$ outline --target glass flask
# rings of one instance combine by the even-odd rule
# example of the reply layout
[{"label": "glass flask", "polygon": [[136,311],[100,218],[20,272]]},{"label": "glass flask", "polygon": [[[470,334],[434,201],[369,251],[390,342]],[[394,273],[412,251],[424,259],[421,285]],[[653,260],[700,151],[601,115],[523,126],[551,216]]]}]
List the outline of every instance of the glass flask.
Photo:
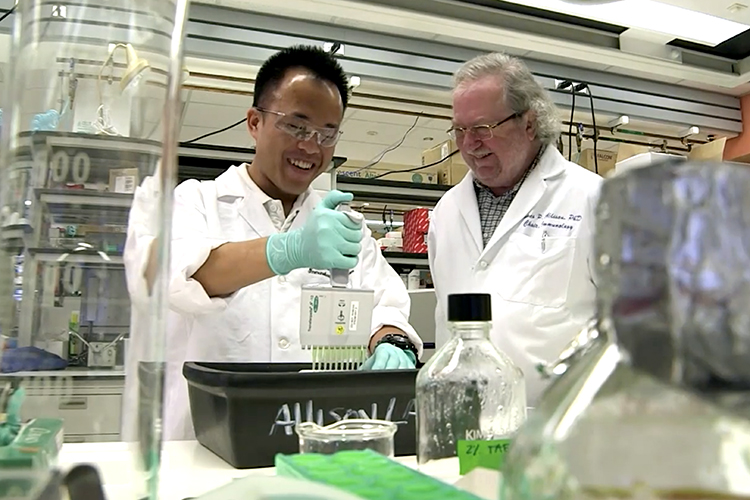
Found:
[{"label": "glass flask", "polygon": [[[2,85],[0,163],[0,413],[13,413],[0,423],[0,477],[21,474],[3,459],[4,445],[16,446],[25,432],[44,436],[50,451],[36,465],[65,471],[78,462],[103,459],[108,462],[101,472],[110,498],[156,498],[160,453],[161,386],[164,374],[164,333],[169,232],[171,226],[172,192],[176,177],[178,122],[181,110],[182,47],[188,0],[78,0],[73,3],[24,0],[17,2],[2,22],[13,23],[10,58]],[[107,456],[85,453],[89,442],[119,441]]]},{"label": "glass flask", "polygon": [[596,329],[607,341],[596,342],[553,381],[506,456],[500,498],[505,500],[684,499],[696,500],[750,498],[750,334],[750,196],[750,173],[744,165],[688,163],[654,165],[630,171],[604,181],[596,214],[595,252],[598,280]]},{"label": "glass flask", "polygon": [[370,449],[388,457],[394,457],[394,437],[398,428],[397,424],[389,421],[372,419],[345,419],[326,426],[320,426],[313,422],[302,422],[295,428],[299,438],[299,453],[333,454],[339,451]]},{"label": "glass flask", "polygon": [[526,394],[523,373],[505,354],[497,349],[489,339],[491,324],[491,296],[487,294],[456,294],[448,296],[448,328],[453,337],[430,358],[418,373],[416,383],[417,436],[417,459],[420,470],[428,473],[459,474],[458,448],[476,441],[511,439],[526,419]]}]

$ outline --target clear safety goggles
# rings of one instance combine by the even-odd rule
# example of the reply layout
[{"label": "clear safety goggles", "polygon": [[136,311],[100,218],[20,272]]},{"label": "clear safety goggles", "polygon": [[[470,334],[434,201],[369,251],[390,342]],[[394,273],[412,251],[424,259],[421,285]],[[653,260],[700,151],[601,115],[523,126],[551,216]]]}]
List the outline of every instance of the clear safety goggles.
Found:
[{"label": "clear safety goggles", "polygon": [[515,113],[500,121],[490,124],[478,125],[471,127],[452,127],[447,131],[450,137],[454,140],[459,141],[463,139],[467,133],[471,134],[479,140],[488,140],[492,138],[494,129],[515,118],[520,117],[523,113]]},{"label": "clear safety goggles", "polygon": [[318,128],[311,125],[307,120],[281,112],[270,110],[264,108],[256,107],[258,111],[275,115],[279,117],[276,121],[275,127],[300,141],[308,141],[315,135],[318,144],[323,147],[333,147],[338,141],[342,132],[335,128]]}]

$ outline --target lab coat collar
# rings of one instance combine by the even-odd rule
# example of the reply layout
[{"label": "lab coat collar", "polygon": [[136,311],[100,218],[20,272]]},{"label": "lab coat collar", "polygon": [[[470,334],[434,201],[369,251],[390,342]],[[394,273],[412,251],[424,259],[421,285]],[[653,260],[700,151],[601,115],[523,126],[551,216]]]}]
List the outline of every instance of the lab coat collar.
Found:
[{"label": "lab coat collar", "polygon": [[[244,163],[238,166],[233,166],[216,178],[217,201],[227,203],[239,203],[238,210],[239,214],[251,228],[262,237],[266,237],[277,232],[265,207],[265,202],[272,199],[254,183],[247,173],[248,164]],[[312,189],[308,188],[306,192],[299,196],[295,202],[290,213],[298,212],[307,204],[311,197]]]},{"label": "lab coat collar", "polygon": [[493,250],[499,240],[513,228],[527,215],[543,196],[547,187],[547,180],[561,174],[564,170],[565,159],[553,145],[548,145],[543,152],[539,161],[523,183],[506,213],[501,220],[488,244],[483,249],[483,244],[477,199],[474,187],[474,176],[470,171],[458,185],[459,197],[462,201],[459,208],[461,216],[468,229],[478,253],[482,256]]}]

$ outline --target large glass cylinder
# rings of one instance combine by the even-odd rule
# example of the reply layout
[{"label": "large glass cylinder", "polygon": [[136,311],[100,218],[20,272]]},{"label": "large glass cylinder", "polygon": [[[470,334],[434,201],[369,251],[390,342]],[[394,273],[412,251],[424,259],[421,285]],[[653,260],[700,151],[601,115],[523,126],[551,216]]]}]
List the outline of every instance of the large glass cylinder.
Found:
[{"label": "large glass cylinder", "polygon": [[[110,494],[117,498],[156,497],[159,458],[168,257],[172,196],[176,170],[177,130],[181,108],[179,96],[183,69],[182,45],[188,0],[80,0],[68,4],[43,0],[22,0],[12,9],[13,33],[2,101],[2,142],[0,146],[0,379],[0,414],[7,406],[9,420],[0,431],[0,447],[16,445],[18,439],[38,425],[65,442],[58,457],[64,468],[79,460],[96,463],[98,456],[111,463],[102,472]],[[0,453],[0,474],[13,474]]]}]

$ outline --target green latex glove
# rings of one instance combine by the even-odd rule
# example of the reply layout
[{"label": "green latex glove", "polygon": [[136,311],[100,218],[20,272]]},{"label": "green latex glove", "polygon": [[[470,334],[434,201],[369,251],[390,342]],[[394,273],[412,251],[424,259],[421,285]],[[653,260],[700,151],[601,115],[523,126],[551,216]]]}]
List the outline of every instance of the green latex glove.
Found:
[{"label": "green latex glove", "polygon": [[372,355],[365,361],[361,367],[362,370],[376,370],[399,369],[412,369],[416,367],[416,358],[413,352],[403,350],[391,344],[383,343],[378,345]]},{"label": "green latex glove", "polygon": [[276,275],[284,275],[295,269],[310,268],[322,270],[329,269],[350,269],[356,266],[361,247],[362,231],[362,219],[361,214],[352,215],[359,220],[354,222],[346,213],[335,210],[340,203],[349,202],[354,198],[352,194],[334,190],[329,192],[325,198],[312,212],[304,227],[284,233],[273,234],[268,239],[266,247],[266,257],[270,268]]},{"label": "green latex glove", "polygon": [[0,446],[7,446],[13,442],[21,428],[21,408],[25,394],[24,389],[19,387],[10,395],[8,402],[5,416],[5,420],[0,426]]}]

